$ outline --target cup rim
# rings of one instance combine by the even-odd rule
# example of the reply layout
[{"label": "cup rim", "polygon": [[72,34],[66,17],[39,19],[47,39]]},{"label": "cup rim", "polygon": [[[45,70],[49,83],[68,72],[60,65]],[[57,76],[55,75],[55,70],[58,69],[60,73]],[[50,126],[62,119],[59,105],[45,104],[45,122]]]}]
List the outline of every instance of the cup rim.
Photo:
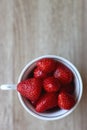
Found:
[{"label": "cup rim", "polygon": [[68,60],[62,57],[55,55],[45,55],[38,57],[29,62],[28,61],[28,65],[27,63],[21,72],[20,75],[18,79],[18,84],[20,82],[23,76],[23,75],[25,72],[29,67],[31,65],[37,61],[43,58],[54,58],[60,60],[58,61],[62,60],[61,61],[66,63],[71,66],[76,73],[78,77],[80,86],[80,91],[78,99],[76,103],[72,109],[68,110],[67,111],[66,113],[60,116],[54,117],[51,118],[50,116],[50,118],[39,115],[30,110],[25,104],[22,99],[22,97],[20,93],[18,92],[17,91],[19,99],[22,105],[25,109],[27,112],[36,117],[39,119],[46,120],[50,120],[48,121],[54,120],[61,119],[65,117],[74,111],[78,105],[81,99],[83,91],[83,85],[81,76],[77,68]]}]

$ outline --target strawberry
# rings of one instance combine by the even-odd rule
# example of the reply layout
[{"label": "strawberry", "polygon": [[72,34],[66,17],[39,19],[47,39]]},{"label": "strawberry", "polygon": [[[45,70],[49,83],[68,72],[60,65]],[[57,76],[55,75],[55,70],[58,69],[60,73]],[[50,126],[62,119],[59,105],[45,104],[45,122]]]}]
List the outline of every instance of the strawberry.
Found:
[{"label": "strawberry", "polygon": [[37,66],[43,71],[48,73],[54,71],[56,69],[56,65],[57,65],[55,60],[54,60],[50,58],[45,58],[43,59],[42,59],[37,62]]},{"label": "strawberry", "polygon": [[72,94],[74,91],[74,85],[70,84],[65,85],[61,86],[60,91],[61,92],[66,92]]},{"label": "strawberry", "polygon": [[40,80],[34,78],[30,78],[30,79],[20,82],[17,86],[17,91],[23,96],[27,98],[32,101],[36,101],[39,97],[41,93],[42,88],[42,84]]},{"label": "strawberry", "polygon": [[47,77],[47,73],[42,71],[41,69],[37,68],[34,70],[34,77],[37,78],[42,78],[42,79]]},{"label": "strawberry", "polygon": [[75,100],[73,96],[65,92],[61,92],[58,96],[58,106],[62,109],[70,110],[75,104]]},{"label": "strawberry", "polygon": [[37,101],[31,101],[31,104],[35,107],[37,103],[38,99]]},{"label": "strawberry", "polygon": [[59,65],[54,73],[54,77],[58,79],[59,79],[62,84],[68,84],[72,81],[73,77],[73,75],[70,69],[65,66],[66,65],[59,64]]},{"label": "strawberry", "polygon": [[60,88],[60,84],[59,80],[53,77],[49,77],[47,78],[43,81],[44,87],[44,89],[48,92],[57,92]]},{"label": "strawberry", "polygon": [[57,93],[45,93],[38,101],[36,105],[36,108],[35,108],[37,112],[43,112],[47,110],[48,110],[57,106]]}]

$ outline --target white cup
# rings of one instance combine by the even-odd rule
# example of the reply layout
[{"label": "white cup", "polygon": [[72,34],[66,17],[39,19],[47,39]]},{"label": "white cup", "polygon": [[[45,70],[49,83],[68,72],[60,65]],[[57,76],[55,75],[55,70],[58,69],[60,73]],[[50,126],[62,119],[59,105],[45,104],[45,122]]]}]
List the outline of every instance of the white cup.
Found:
[{"label": "white cup", "polygon": [[[45,112],[41,113],[36,112],[35,108],[31,105],[31,103],[22,96],[20,96],[22,95],[18,92],[17,91],[19,99],[22,105],[27,112],[36,117],[43,120],[50,120],[48,121],[53,120],[60,119],[65,117],[74,111],[77,106],[79,103],[81,99],[83,90],[83,86],[81,77],[79,72],[75,66],[70,62],[64,58],[54,55],[44,55],[46,56],[42,56],[35,59],[30,62],[25,66],[20,75],[18,81],[18,83],[24,80],[26,80],[29,75],[32,71],[36,65],[36,62],[41,59],[44,58],[52,58],[64,64],[73,72],[75,85],[75,89],[74,94],[76,101],[76,103],[73,108],[69,110],[65,110],[61,109],[62,110],[57,110],[49,112]],[[3,90],[11,90],[16,89],[17,85],[8,84],[4,84],[3,86],[2,84],[0,88]]]}]

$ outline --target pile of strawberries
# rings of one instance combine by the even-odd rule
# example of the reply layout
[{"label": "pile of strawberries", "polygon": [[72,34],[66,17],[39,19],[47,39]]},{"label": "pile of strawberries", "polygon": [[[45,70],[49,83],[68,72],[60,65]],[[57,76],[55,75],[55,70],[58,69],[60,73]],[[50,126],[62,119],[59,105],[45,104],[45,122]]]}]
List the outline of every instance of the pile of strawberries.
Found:
[{"label": "pile of strawberries", "polygon": [[33,73],[33,76],[24,81],[21,81],[17,86],[17,91],[23,96],[28,99],[35,108],[36,111],[39,112],[43,112],[47,110],[54,109],[54,108],[70,110],[75,104],[75,99],[73,95],[74,89],[74,77],[72,71],[63,64],[51,58],[44,58],[38,61],[37,60],[36,66],[32,73]]}]

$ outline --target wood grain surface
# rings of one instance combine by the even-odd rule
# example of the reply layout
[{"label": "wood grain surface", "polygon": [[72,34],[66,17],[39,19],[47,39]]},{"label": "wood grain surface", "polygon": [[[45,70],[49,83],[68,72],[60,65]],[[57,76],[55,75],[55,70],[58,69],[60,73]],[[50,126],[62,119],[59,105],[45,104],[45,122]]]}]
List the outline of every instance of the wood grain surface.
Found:
[{"label": "wood grain surface", "polygon": [[41,0],[1,0],[0,3],[0,84],[7,83],[17,83],[18,78],[20,73],[22,69],[28,62],[37,57],[42,55],[49,54],[53,54],[61,56],[66,58],[69,60],[77,67],[81,74],[83,79],[84,89],[82,99],[76,110],[71,114],[65,118],[60,120],[52,121],[53,122],[39,120],[27,113],[21,105],[17,96],[16,91],[0,91],[0,130],[57,130],[86,130],[87,128],[87,71],[87,1],[85,0]]}]

